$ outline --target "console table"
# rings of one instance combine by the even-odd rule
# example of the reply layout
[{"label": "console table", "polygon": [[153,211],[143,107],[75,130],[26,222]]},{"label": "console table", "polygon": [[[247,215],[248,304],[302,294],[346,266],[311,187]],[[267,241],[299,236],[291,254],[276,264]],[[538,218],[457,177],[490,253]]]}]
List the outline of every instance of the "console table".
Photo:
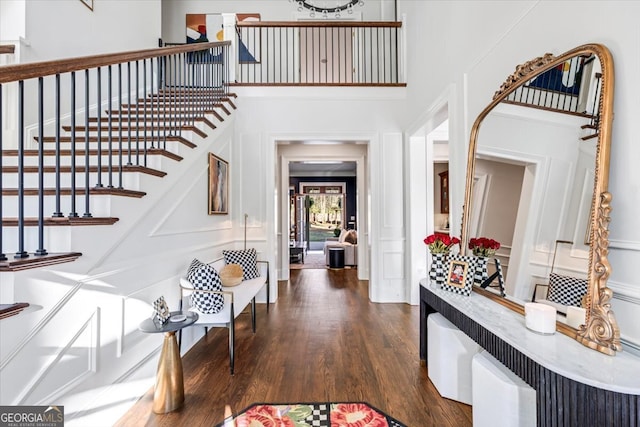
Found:
[{"label": "console table", "polygon": [[627,427],[640,425],[640,358],[626,352],[620,352],[613,356],[608,356],[590,349],[570,338],[559,333],[547,336],[534,333],[526,328],[523,316],[493,301],[473,292],[470,296],[461,296],[431,286],[426,278],[420,282],[420,360],[427,360],[427,316],[437,311],[536,390],[537,422],[539,426],[614,426]]}]

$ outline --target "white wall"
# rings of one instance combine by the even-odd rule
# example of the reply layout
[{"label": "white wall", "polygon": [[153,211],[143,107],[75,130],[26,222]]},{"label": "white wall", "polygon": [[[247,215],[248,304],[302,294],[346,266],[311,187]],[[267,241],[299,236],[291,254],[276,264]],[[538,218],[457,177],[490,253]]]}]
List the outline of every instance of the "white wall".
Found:
[{"label": "white wall", "polygon": [[[317,89],[310,88],[290,90],[285,88],[257,90],[239,87],[234,89],[243,101],[243,108],[237,112],[237,136],[250,147],[254,147],[254,153],[261,153],[267,179],[262,179],[255,174],[256,168],[247,168],[244,179],[255,184],[253,190],[272,195],[276,187],[283,191],[277,184],[283,164],[277,170],[276,144],[280,141],[320,140],[361,142],[368,145],[367,167],[359,172],[358,186],[368,183],[369,193],[362,197],[370,197],[357,212],[367,218],[358,222],[369,226],[359,227],[363,251],[359,251],[359,277],[371,280],[371,299],[375,301],[408,301],[405,294],[404,265],[403,177],[401,173],[403,150],[397,121],[401,103],[393,98],[400,98],[405,90],[385,88],[374,90],[325,88]],[[281,249],[285,238],[275,228],[265,244],[275,249],[280,241],[278,256],[281,280],[289,277],[285,267],[286,253]],[[268,223],[278,224],[284,218],[282,198],[268,199],[266,214],[271,215]],[[387,175],[380,176],[383,165]],[[334,156],[340,153],[330,152],[327,156]],[[369,255],[366,250],[367,245],[372,249]]]},{"label": "white wall", "polygon": [[14,42],[24,36],[25,28],[25,0],[6,0],[1,2],[0,3],[0,42],[4,43],[10,41]]},{"label": "white wall", "polygon": [[136,0],[126,1],[94,0],[93,12],[77,0],[28,0],[26,4],[26,24],[25,39],[28,46],[23,46],[21,62],[30,62],[143,49],[157,47],[161,32],[161,0]]}]

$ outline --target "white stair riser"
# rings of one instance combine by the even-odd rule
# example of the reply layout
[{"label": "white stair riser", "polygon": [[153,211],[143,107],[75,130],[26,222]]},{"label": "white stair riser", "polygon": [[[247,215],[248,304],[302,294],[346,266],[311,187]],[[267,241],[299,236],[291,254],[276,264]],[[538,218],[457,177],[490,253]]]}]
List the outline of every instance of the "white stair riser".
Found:
[{"label": "white stair riser", "polygon": [[[123,196],[100,195],[90,195],[90,213],[95,217],[107,217],[111,216],[112,208],[112,198]],[[2,217],[18,217],[18,200],[16,196],[3,196],[2,201]],[[25,196],[24,201],[24,212],[26,217],[36,217],[39,215],[38,196]],[[44,217],[51,217],[56,210],[56,201],[54,195],[43,197],[44,213]],[[65,217],[71,212],[71,196],[61,196],[60,201],[60,211]],[[75,198],[76,204],[76,213],[81,217],[85,212],[85,194],[79,195],[77,194]]]},{"label": "white stair riser", "polygon": [[[147,153],[146,167],[156,168],[150,164],[161,165],[163,161],[173,162],[177,161],[159,154],[153,154]],[[178,143],[172,143],[171,146],[167,145],[167,151],[180,156],[186,151],[192,149]],[[131,153],[131,164],[136,165],[145,166],[144,153],[145,152],[141,151],[136,155],[135,151]],[[38,156],[24,156],[24,166],[38,166]],[[18,166],[18,156],[5,157],[3,159],[3,166]],[[54,166],[56,163],[56,156],[44,156],[44,166]],[[71,166],[71,156],[61,156],[60,161],[61,165],[66,166]],[[85,166],[85,159],[84,155],[76,155],[76,166]],[[102,162],[102,166],[107,166],[109,161],[108,155],[105,151],[101,157]],[[113,166],[120,165],[120,156],[114,155],[111,160]],[[89,163],[92,166],[96,166],[98,162],[97,156],[90,156]],[[128,153],[123,153],[122,162],[125,166],[129,161],[129,157]]]},{"label": "white stair riser", "polygon": [[[44,235],[44,248],[48,253],[65,252],[72,252],[70,233],[70,227],[45,227],[43,231]],[[2,244],[2,252],[11,260],[19,249],[18,244],[18,227],[11,227],[3,229]],[[37,227],[25,227],[24,232],[24,250],[31,253],[39,248],[39,240]]]},{"label": "white stair riser", "polygon": [[[140,190],[139,177],[137,173],[122,172],[122,187],[131,190]],[[39,184],[39,178],[37,173],[28,173],[24,175],[24,188],[38,188]],[[3,186],[6,188],[18,188],[18,175],[13,173],[10,174],[6,173],[3,176]],[[43,179],[45,188],[55,188],[56,184],[56,177],[54,173],[45,173]],[[70,173],[62,173],[60,176],[60,184],[61,188],[70,188],[72,179]],[[75,185],[78,190],[85,187],[85,172],[77,172],[75,175]],[[114,168],[111,178],[111,185],[118,187],[120,184],[119,172]],[[109,183],[109,175],[106,171],[101,174],[101,184],[106,187]],[[98,181],[98,177],[96,173],[91,173],[89,187],[95,187]]]}]

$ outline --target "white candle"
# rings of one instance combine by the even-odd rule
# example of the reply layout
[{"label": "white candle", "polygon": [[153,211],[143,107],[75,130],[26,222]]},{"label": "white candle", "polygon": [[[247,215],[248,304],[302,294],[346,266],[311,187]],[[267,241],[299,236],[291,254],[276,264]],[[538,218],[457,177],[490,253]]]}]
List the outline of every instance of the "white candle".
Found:
[{"label": "white candle", "polygon": [[548,305],[539,303],[525,303],[525,324],[528,329],[544,334],[553,334],[556,330],[556,309]]},{"label": "white candle", "polygon": [[585,324],[586,318],[586,309],[580,307],[568,306],[566,316],[568,326],[578,329],[581,325]]}]

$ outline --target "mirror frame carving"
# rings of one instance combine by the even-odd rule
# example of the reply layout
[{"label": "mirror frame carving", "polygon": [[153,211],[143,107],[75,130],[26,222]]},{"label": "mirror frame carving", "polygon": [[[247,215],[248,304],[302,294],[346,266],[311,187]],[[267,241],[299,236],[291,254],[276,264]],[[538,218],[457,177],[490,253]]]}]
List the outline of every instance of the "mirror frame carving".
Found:
[{"label": "mirror frame carving", "polygon": [[[590,245],[588,269],[588,289],[586,301],[586,324],[576,330],[563,323],[558,322],[557,327],[558,331],[575,339],[589,348],[611,355],[622,350],[619,328],[610,304],[613,293],[606,285],[611,269],[608,260],[609,231],[611,195],[608,191],[608,178],[610,159],[611,132],[613,116],[614,72],[613,61],[610,51],[602,44],[585,44],[557,56],[548,53],[518,66],[495,93],[492,101],[477,117],[471,128],[461,232],[461,250],[466,251],[469,236],[468,232],[473,180],[475,169],[475,155],[479,128],[483,120],[493,108],[505,99],[523,83],[577,55],[594,54],[599,58],[602,71],[601,90],[598,103],[600,115],[596,156],[594,187],[589,224],[590,233],[593,237]],[[475,286],[473,290],[524,315],[524,309],[521,305]]]}]

